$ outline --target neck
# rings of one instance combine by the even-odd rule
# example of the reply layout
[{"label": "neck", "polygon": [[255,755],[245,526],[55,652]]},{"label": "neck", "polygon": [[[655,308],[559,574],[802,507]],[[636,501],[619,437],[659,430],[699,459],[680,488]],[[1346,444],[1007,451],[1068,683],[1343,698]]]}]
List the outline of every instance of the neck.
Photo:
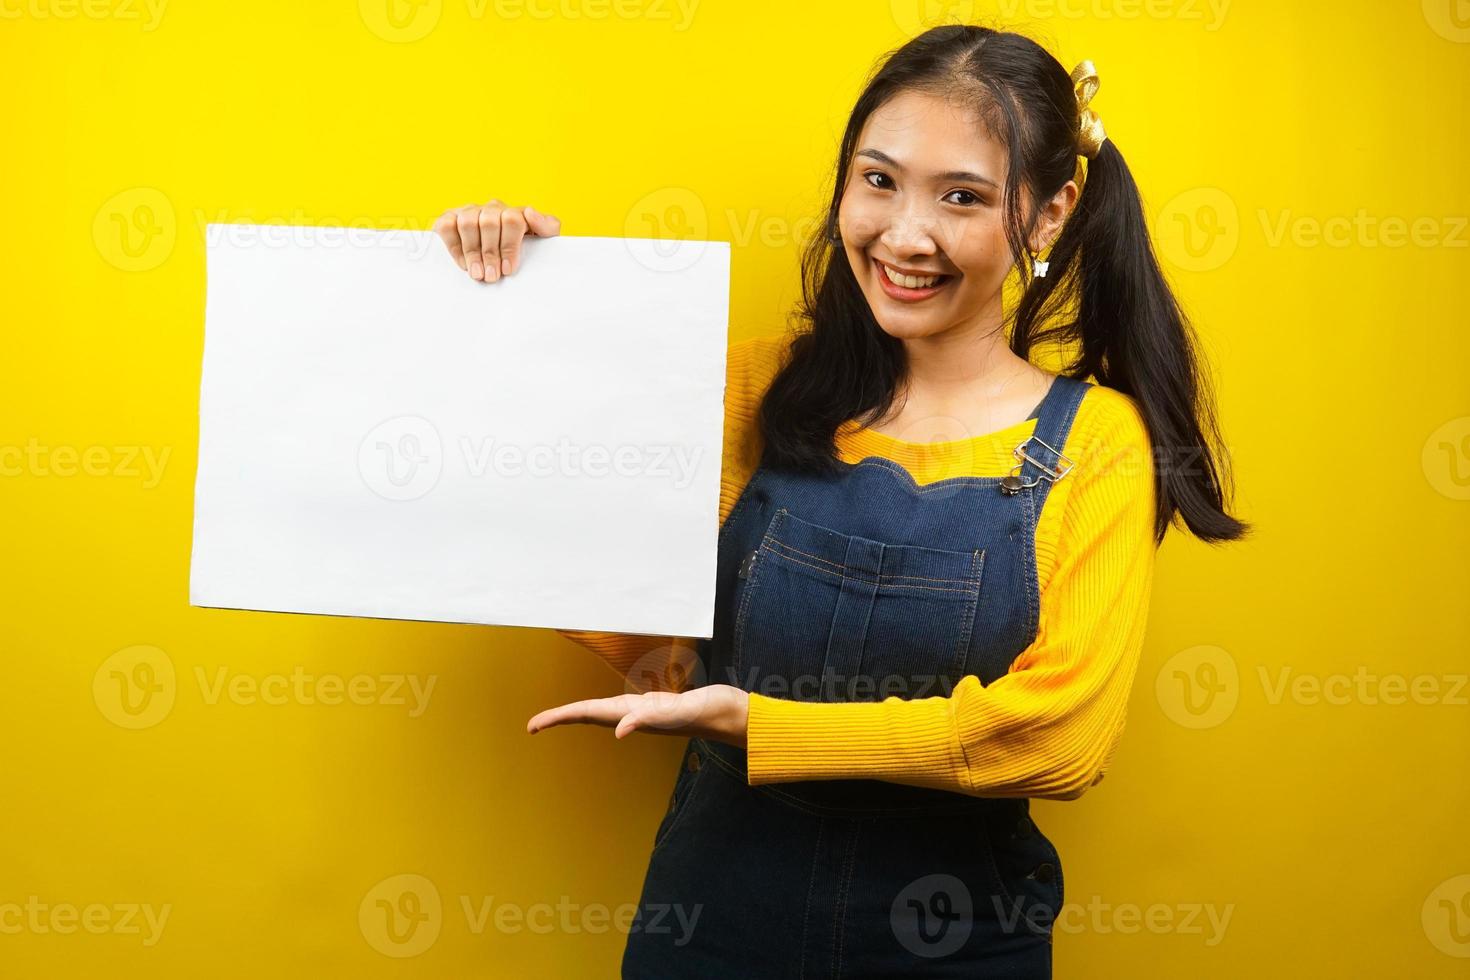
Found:
[{"label": "neck", "polygon": [[1009,349],[997,317],[995,322],[986,326],[961,326],[930,336],[904,340],[908,372],[900,390],[911,402],[919,401],[938,407],[951,403],[973,403],[977,397],[987,400],[997,399],[1019,386],[1029,386],[1036,369]]}]

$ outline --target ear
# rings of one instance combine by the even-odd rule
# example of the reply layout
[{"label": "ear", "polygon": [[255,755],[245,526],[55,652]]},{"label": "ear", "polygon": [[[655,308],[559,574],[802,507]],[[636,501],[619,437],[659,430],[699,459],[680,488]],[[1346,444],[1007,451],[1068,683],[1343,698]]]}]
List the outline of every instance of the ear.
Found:
[{"label": "ear", "polygon": [[1027,243],[1033,253],[1039,253],[1052,243],[1060,232],[1062,226],[1074,207],[1080,193],[1077,183],[1070,179],[1040,210],[1032,233]]}]

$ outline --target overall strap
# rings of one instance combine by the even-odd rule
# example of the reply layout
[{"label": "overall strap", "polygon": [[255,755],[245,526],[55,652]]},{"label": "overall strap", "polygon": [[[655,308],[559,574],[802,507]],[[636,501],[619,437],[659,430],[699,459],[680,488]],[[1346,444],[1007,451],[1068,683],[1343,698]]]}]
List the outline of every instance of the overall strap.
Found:
[{"label": "overall strap", "polygon": [[1092,383],[1058,375],[1036,413],[1037,422],[1032,435],[1017,447],[1018,467],[1003,483],[1003,489],[1013,493],[1030,486],[1035,499],[1034,513],[1040,513],[1052,483],[1066,476],[1075,466],[1075,462],[1063,454],[1065,442],[1081,402]]}]

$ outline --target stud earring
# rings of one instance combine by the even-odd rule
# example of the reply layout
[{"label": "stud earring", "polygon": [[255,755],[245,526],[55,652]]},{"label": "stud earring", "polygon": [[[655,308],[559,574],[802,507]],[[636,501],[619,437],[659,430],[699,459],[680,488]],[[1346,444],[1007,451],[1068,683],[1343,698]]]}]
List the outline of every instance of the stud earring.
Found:
[{"label": "stud earring", "polygon": [[1049,267],[1049,261],[1039,260],[1033,256],[1033,273],[1036,278],[1045,278]]}]

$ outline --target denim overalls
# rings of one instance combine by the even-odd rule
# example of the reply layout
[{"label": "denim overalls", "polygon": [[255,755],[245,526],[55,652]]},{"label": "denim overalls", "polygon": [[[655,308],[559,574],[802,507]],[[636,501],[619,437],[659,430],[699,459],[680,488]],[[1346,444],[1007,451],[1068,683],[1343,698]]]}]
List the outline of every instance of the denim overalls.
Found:
[{"label": "denim overalls", "polygon": [[[876,780],[819,780],[748,786],[743,749],[695,737],[682,756],[668,811],[659,827],[622,963],[624,978],[734,978],[1049,977],[1051,928],[1064,900],[1061,863],[1053,846],[1030,819],[1028,800],[979,797]],[[759,467],[719,531],[714,637],[698,645],[707,680],[793,700],[865,701],[947,695],[962,676],[974,674],[987,686],[1035,639],[1040,607],[1034,539],[1038,518],[1054,477],[1071,464],[1058,458],[1088,383],[1058,375],[1039,406],[1020,470],[1008,478],[957,477],[919,487],[900,464],[872,455],[825,478]]]}]

